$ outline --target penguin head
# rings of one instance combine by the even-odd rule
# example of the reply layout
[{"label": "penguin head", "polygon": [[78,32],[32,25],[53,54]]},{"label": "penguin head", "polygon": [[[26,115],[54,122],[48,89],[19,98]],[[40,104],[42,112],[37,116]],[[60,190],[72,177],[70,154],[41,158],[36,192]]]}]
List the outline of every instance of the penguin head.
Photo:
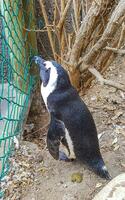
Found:
[{"label": "penguin head", "polygon": [[35,56],[32,58],[32,62],[33,61],[39,66],[40,70],[40,77],[42,81],[43,87],[46,87],[47,86],[50,79],[50,73],[53,73],[53,76],[55,74],[53,69],[50,68],[52,68],[51,64],[47,63],[49,61],[45,61],[41,56]]},{"label": "penguin head", "polygon": [[40,77],[43,83],[43,87],[49,87],[49,88],[53,87],[55,89],[61,89],[69,87],[71,85],[68,74],[64,68],[59,64],[55,61],[46,61],[39,56],[33,56],[35,57],[31,60],[35,61],[35,63],[39,65],[40,69]]}]

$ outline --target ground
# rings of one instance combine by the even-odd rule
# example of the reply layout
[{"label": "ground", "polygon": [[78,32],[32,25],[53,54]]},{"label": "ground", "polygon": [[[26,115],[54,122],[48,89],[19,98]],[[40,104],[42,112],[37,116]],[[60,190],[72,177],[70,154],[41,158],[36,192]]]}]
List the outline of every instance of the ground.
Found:
[{"label": "ground", "polygon": [[[46,149],[46,134],[48,126],[47,125],[49,121],[49,117],[42,103],[42,110],[38,117],[34,113],[35,117],[31,116],[27,123],[34,123],[35,125],[32,131],[27,129],[28,133],[24,132],[24,141],[21,142],[19,151],[18,149],[15,155],[11,160],[13,164],[12,170],[9,176],[6,177],[7,183],[3,181],[3,187],[6,188],[5,196],[5,200],[69,200],[92,200],[96,193],[101,190],[102,187],[108,183],[108,181],[102,179],[89,170],[86,166],[75,162],[68,163],[54,160]],[[109,172],[112,177],[114,177],[125,171],[125,162],[124,158],[125,152],[125,93],[112,87],[99,85],[96,81],[93,81],[91,88],[87,91],[84,97],[81,91],[80,96],[88,106],[93,115],[97,127],[101,152]],[[108,79],[114,80],[117,82],[125,83],[125,65],[122,57],[115,61],[106,72],[104,77]],[[71,177],[74,172],[80,172],[84,178],[81,183],[72,182]]]}]

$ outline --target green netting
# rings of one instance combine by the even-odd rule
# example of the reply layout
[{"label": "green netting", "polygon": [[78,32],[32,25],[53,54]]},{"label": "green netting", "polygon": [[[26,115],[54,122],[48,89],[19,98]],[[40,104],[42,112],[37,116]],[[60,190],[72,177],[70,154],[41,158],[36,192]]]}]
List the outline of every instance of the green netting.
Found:
[{"label": "green netting", "polygon": [[[37,51],[32,46],[32,34],[25,31],[24,27],[30,28],[30,25],[33,21],[33,13],[31,9],[31,1],[27,0],[23,1],[19,0],[0,0],[0,179],[1,181],[8,172],[10,168],[9,162],[14,148],[14,142],[15,138],[19,137],[22,132],[23,128],[23,124],[29,103],[34,81],[33,77],[29,74],[30,67],[29,60],[32,55]],[[30,8],[28,8],[30,4]]]}]

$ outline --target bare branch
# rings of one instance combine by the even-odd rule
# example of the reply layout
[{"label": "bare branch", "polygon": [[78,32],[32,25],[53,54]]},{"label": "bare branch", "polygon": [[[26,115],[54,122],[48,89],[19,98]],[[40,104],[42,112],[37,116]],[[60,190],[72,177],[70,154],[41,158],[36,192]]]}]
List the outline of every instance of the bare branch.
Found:
[{"label": "bare branch", "polygon": [[75,34],[77,34],[77,29],[75,21],[73,15],[71,15],[72,21],[73,31],[74,29]]},{"label": "bare branch", "polygon": [[113,36],[116,31],[118,28],[122,23],[125,18],[125,2],[124,0],[120,0],[118,4],[112,14],[112,15],[102,36],[98,41],[92,48],[89,52],[84,58],[84,62],[88,64],[92,64],[92,63],[94,59],[102,48],[104,48],[107,43],[109,37]]},{"label": "bare branch", "polygon": [[55,6],[57,9],[59,14],[60,14],[60,10],[58,5],[57,0],[55,0]]},{"label": "bare branch", "polygon": [[[47,30],[45,26],[43,29],[29,29],[24,27],[22,28],[28,32],[46,32]],[[56,30],[51,29],[51,31],[55,32],[54,31]],[[48,26],[50,27],[54,26],[52,25]]]},{"label": "bare branch", "polygon": [[55,54],[55,50],[53,40],[51,29],[50,30],[48,18],[46,12],[45,5],[44,4],[44,0],[39,0],[41,8],[45,22],[47,30],[48,36],[52,50],[54,58],[55,59],[56,59]]},{"label": "bare branch", "polygon": [[111,51],[117,54],[124,55],[125,55],[125,50],[123,49],[114,48],[110,47],[106,46],[108,47],[105,47],[105,50]]},{"label": "bare branch", "polygon": [[57,26],[57,29],[60,31],[62,29],[66,15],[67,15],[67,12],[70,6],[72,0],[68,0],[67,4],[64,10],[60,20]]},{"label": "bare branch", "polygon": [[[71,53],[70,60],[71,64],[73,63],[77,63],[80,56],[81,52],[84,48],[85,44],[86,46],[86,40],[88,43],[88,37],[89,39],[93,32],[93,31],[97,26],[97,20],[99,24],[101,22],[97,19],[101,16],[103,9],[104,11],[104,6],[105,2],[101,1],[97,4],[97,3],[93,1],[92,4],[83,20],[81,26],[78,31],[76,37]],[[111,0],[107,0],[107,4],[111,3]],[[86,2],[87,4],[87,1]]]},{"label": "bare branch", "polygon": [[102,85],[108,85],[123,91],[125,92],[125,85],[117,83],[115,81],[104,79],[100,73],[99,74],[99,70],[98,72],[94,67],[90,68],[89,69],[89,70],[97,79],[101,84]]},{"label": "bare branch", "polygon": [[79,28],[78,15],[78,0],[73,0],[73,4],[74,14],[75,22],[77,32]]},{"label": "bare branch", "polygon": [[121,45],[124,37],[125,31],[125,23],[123,21],[122,26],[122,28],[120,37],[117,48],[120,48]]}]

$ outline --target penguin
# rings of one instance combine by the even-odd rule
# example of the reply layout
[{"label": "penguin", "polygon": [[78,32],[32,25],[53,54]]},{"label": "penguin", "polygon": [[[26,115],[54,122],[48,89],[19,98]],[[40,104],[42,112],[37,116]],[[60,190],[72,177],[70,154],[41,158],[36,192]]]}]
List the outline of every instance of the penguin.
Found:
[{"label": "penguin", "polygon": [[[107,179],[111,179],[100,152],[99,144],[97,134],[96,126],[93,118],[89,110],[86,105],[80,97],[76,89],[72,85],[68,74],[66,70],[59,64],[55,61],[48,61],[44,60],[41,56],[34,56],[32,60],[39,66],[40,70],[40,77],[42,81],[41,88],[41,93],[45,104],[48,111],[50,115],[50,122],[48,131],[47,136],[47,147],[50,153],[54,159],[59,160],[71,161],[75,159],[87,165],[92,170],[101,177]],[[60,152],[59,148],[61,143],[65,146],[67,153]]]}]

